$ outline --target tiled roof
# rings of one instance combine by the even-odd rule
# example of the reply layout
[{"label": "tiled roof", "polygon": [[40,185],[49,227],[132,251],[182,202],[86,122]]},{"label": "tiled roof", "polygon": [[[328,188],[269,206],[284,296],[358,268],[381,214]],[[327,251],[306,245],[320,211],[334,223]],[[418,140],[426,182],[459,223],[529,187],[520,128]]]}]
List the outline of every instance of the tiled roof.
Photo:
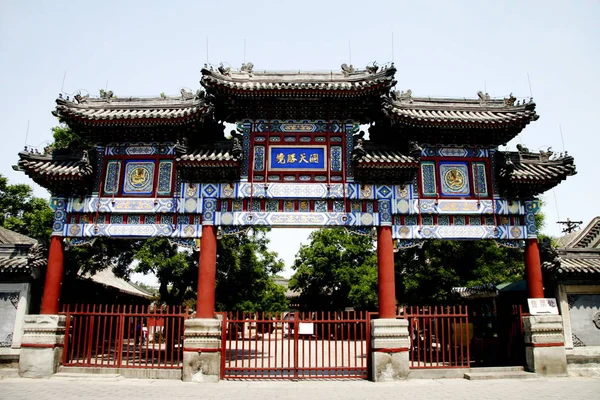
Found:
[{"label": "tiled roof", "polygon": [[374,167],[379,168],[387,166],[395,168],[416,168],[418,165],[418,161],[410,156],[404,155],[400,152],[395,150],[374,150],[366,149],[366,154],[356,160],[359,167]]},{"label": "tiled roof", "polygon": [[583,230],[572,232],[558,239],[557,244],[559,247],[555,249],[554,258],[550,261],[544,262],[543,266],[545,270],[549,271],[557,275],[568,276],[583,278],[593,278],[598,279],[600,276],[600,217],[595,217]]},{"label": "tiled roof", "polygon": [[200,149],[188,154],[184,154],[180,156],[177,160],[183,164],[188,163],[218,161],[216,162],[228,161],[233,162],[238,161],[238,158],[231,154],[231,151],[228,149]]},{"label": "tiled roof", "polygon": [[0,227],[0,244],[4,245],[23,244],[28,244],[32,245],[38,243],[37,240],[33,239],[29,237],[2,227]]},{"label": "tiled roof", "polygon": [[91,280],[102,285],[114,288],[121,292],[140,297],[149,298],[153,296],[139,289],[127,281],[114,275],[115,274],[108,268],[97,272],[92,275],[89,272],[81,276],[82,278],[86,278]]},{"label": "tiled roof", "polygon": [[600,248],[600,216],[594,218],[586,227],[578,231],[575,231],[557,239],[557,243],[558,247],[571,248]]},{"label": "tiled roof", "polygon": [[550,158],[551,153],[542,152],[541,153],[519,152],[498,152],[499,157],[504,157],[504,160],[500,160],[499,165],[498,175],[500,179],[500,184],[507,190],[516,194],[525,193],[532,195],[540,194],[554,187],[564,180],[568,177],[576,174],[576,168],[573,157],[566,155],[553,158]]},{"label": "tiled roof", "polygon": [[0,272],[28,272],[28,261],[27,252],[19,254],[3,254],[0,250]]},{"label": "tiled roof", "polygon": [[75,119],[92,123],[128,124],[142,124],[150,122],[154,124],[176,124],[193,117],[202,115],[209,110],[209,106],[201,99],[193,98],[187,99],[165,98],[128,98],[92,99],[86,98],[79,103],[60,98],[56,100],[57,106],[54,115],[66,119]]},{"label": "tiled roof", "polygon": [[373,73],[366,71],[356,71],[336,72],[330,71],[322,72],[280,71],[262,71],[256,72],[224,70],[203,68],[201,84],[207,88],[217,87],[237,91],[246,91],[253,96],[281,96],[280,91],[298,91],[305,92],[304,96],[298,94],[294,96],[310,97],[310,92],[319,92],[328,91],[342,96],[351,92],[369,92],[376,88],[382,88],[386,91],[395,84],[394,76],[396,69],[392,66],[387,68],[383,68]]},{"label": "tiled roof", "polygon": [[569,256],[560,256],[561,260],[561,264],[556,273],[563,274],[567,273],[571,274],[586,275],[600,274],[600,250],[595,252],[585,253],[581,254],[577,257]]},{"label": "tiled roof", "polygon": [[37,240],[28,237],[13,231],[0,227],[0,273],[31,273],[34,268],[38,268],[42,266],[46,263],[45,255],[43,250],[38,244]]},{"label": "tiled roof", "polygon": [[39,155],[26,152],[19,152],[20,159],[17,166],[28,175],[32,177],[40,177],[58,179],[68,179],[89,177],[92,173],[93,169],[89,162],[82,162],[81,158],[77,157],[77,159],[62,157],[53,158],[52,155]]},{"label": "tiled roof", "polygon": [[404,124],[417,127],[442,126],[458,127],[462,128],[471,127],[479,129],[492,128],[502,128],[508,125],[516,124],[524,126],[530,122],[538,119],[535,109],[535,102],[514,105],[515,99],[496,100],[486,99],[451,99],[429,98],[414,98],[409,94],[396,94],[383,105],[385,109],[391,117]]}]

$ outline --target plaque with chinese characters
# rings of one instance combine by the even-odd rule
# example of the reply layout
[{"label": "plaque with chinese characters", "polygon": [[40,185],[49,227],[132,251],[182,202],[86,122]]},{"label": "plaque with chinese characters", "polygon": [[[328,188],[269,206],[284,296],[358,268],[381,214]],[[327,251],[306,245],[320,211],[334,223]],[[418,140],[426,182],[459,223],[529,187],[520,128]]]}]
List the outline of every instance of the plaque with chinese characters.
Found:
[{"label": "plaque with chinese characters", "polygon": [[326,170],[327,162],[327,157],[326,146],[271,146],[269,149],[269,170],[274,171],[322,171]]}]

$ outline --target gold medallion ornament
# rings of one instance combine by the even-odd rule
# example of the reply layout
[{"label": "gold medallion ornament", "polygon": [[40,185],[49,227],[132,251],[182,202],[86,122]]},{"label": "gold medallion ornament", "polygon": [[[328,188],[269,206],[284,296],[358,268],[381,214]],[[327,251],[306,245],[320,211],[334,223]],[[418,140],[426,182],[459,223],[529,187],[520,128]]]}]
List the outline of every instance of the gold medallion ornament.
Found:
[{"label": "gold medallion ornament", "polygon": [[142,167],[137,167],[131,172],[130,179],[130,183],[132,187],[139,188],[144,187],[148,182],[150,178],[150,175],[147,169]]},{"label": "gold medallion ornament", "polygon": [[453,191],[459,191],[464,188],[467,179],[463,171],[459,169],[452,168],[452,169],[447,170],[444,176],[444,180],[447,187]]}]

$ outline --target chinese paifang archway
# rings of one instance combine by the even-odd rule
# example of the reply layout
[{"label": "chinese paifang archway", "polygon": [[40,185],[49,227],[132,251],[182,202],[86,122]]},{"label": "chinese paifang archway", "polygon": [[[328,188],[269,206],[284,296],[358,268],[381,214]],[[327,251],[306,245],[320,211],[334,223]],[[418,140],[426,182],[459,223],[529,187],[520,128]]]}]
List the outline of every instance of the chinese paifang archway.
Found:
[{"label": "chinese paifang archway", "polygon": [[[544,297],[534,215],[539,207],[536,197],[575,173],[574,158],[545,152],[534,153],[521,146],[516,153],[498,150],[538,117],[533,100],[493,99],[481,91],[475,99],[442,99],[413,97],[412,91],[395,91],[394,65],[357,70],[344,64],[338,72],[256,72],[249,63],[237,71],[222,67],[202,69],[201,89],[194,93],[183,90],[178,97],[134,98],[104,92],[100,98],[59,96],[54,115],[95,147],[43,154],[20,152],[18,168],[52,193],[55,215],[42,313],[57,314],[62,271],[63,237],[76,243],[99,237],[145,238],[159,236],[191,241],[201,237],[197,316],[213,319],[217,229],[229,233],[252,226],[289,227],[316,227],[341,226],[358,231],[377,230],[380,318],[395,318],[395,307],[393,250],[429,239],[489,239],[509,243],[525,243],[525,256],[529,297]],[[224,123],[236,123],[237,130],[227,134]],[[367,124],[368,137],[359,127]]]}]

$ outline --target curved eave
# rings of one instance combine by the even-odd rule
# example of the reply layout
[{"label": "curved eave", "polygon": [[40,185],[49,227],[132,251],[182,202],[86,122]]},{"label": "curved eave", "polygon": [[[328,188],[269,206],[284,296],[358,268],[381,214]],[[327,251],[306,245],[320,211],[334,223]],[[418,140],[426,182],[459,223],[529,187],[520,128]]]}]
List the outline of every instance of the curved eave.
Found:
[{"label": "curved eave", "polygon": [[184,104],[166,104],[148,105],[141,107],[128,104],[113,104],[106,102],[96,102],[92,105],[71,103],[58,98],[56,109],[52,112],[56,117],[80,124],[99,126],[138,126],[161,125],[183,125],[201,118],[210,111],[210,107],[204,103]]},{"label": "curved eave", "polygon": [[82,169],[79,160],[65,161],[56,161],[49,158],[44,160],[42,157],[30,158],[28,154],[23,152],[18,154],[21,158],[18,162],[19,169],[29,176],[33,179],[69,180],[80,181],[87,179],[92,175],[93,171],[92,166],[88,166]]},{"label": "curved eave", "polygon": [[204,68],[201,83],[204,87],[220,94],[227,94],[244,98],[355,98],[388,92],[396,83],[393,76],[395,69],[386,70],[378,74],[368,75],[360,75],[355,78],[340,78],[338,74],[333,75],[331,80],[323,79],[328,74],[324,74],[318,79],[311,80],[309,75],[303,80],[296,80],[294,75],[285,75],[278,76],[274,79],[270,79],[253,76],[232,77],[221,75]]},{"label": "curved eave", "polygon": [[389,100],[384,105],[384,109],[390,118],[408,126],[418,128],[432,128],[439,127],[455,129],[501,129],[509,127],[523,128],[532,121],[536,121],[539,117],[535,111],[535,103],[531,103],[521,106],[511,106],[507,107],[499,106],[500,102],[495,106],[483,104],[478,104],[473,101],[463,101],[457,105],[449,100],[447,105],[440,103],[433,106],[422,104],[403,103]]}]

